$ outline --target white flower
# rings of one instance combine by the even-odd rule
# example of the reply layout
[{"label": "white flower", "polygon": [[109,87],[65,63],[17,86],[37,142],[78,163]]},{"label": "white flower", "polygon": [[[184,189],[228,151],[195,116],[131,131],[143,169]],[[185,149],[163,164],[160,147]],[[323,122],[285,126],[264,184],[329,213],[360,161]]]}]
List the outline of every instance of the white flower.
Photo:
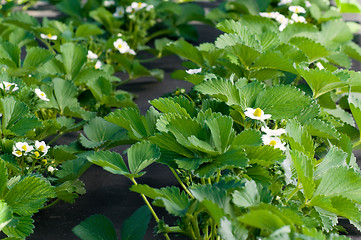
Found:
[{"label": "white flower", "polygon": [[24,142],[17,142],[13,148],[13,152],[12,152],[15,156],[19,156],[18,157],[23,155],[27,155],[27,153],[32,151],[34,148],[34,147],[29,145],[28,143]]},{"label": "white flower", "polygon": [[305,1],[305,6],[308,8],[312,6],[310,2],[309,1]]},{"label": "white flower", "polygon": [[289,11],[296,13],[306,13],[306,11],[303,7],[299,6],[290,6],[289,9]]},{"label": "white flower", "polygon": [[280,138],[276,137],[272,137],[268,135],[264,135],[263,134],[262,139],[264,145],[269,145],[275,147],[273,148],[277,148],[283,151],[285,151],[286,150],[285,145],[286,144],[282,143]]},{"label": "white flower", "polygon": [[35,142],[35,146],[36,150],[37,150],[43,153],[42,157],[43,156],[46,155],[50,147],[49,145],[48,147],[44,141],[39,142],[37,139]]},{"label": "white flower", "polygon": [[149,5],[146,7],[146,11],[151,11],[149,10],[154,9],[154,6],[153,5]]},{"label": "white flower", "polygon": [[41,33],[40,35],[42,39],[57,40],[57,36],[55,35],[53,35],[49,33],[50,34],[45,34]]},{"label": "white flower", "polygon": [[287,27],[288,23],[287,21],[286,23],[282,23],[279,27],[279,31],[281,31],[281,32]]},{"label": "white flower", "polygon": [[261,11],[260,16],[268,18],[275,18],[281,13],[277,12],[262,12]]},{"label": "white flower", "polygon": [[262,126],[261,129],[262,132],[266,133],[266,135],[271,136],[279,136],[286,133],[286,130],[281,128],[275,130],[271,129],[270,129],[267,127]]},{"label": "white flower", "polygon": [[124,15],[124,7],[120,6],[119,7],[118,6],[113,14],[114,17],[118,18],[122,18]]},{"label": "white flower", "polygon": [[284,5],[292,3],[292,0],[281,0],[278,5]]},{"label": "white flower", "polygon": [[186,70],[186,73],[191,74],[196,74],[201,72],[202,70],[202,68],[197,68],[199,69],[192,69]]},{"label": "white flower", "polygon": [[15,91],[19,89],[17,84],[16,83],[12,83],[4,81],[1,83],[0,84],[0,88],[6,91],[9,91],[10,90],[12,86],[14,86],[12,90],[13,91]]},{"label": "white flower", "polygon": [[129,13],[134,13],[135,11],[131,6],[127,6],[125,10],[126,13],[131,14]]},{"label": "white flower", "polygon": [[135,10],[136,11],[137,11],[146,7],[147,7],[147,4],[146,3],[138,2],[132,2],[131,4],[131,8]]},{"label": "white flower", "polygon": [[136,55],[136,53],[133,49],[129,49],[128,53],[132,55]]},{"label": "white flower", "polygon": [[263,121],[266,119],[270,118],[271,116],[271,114],[264,114],[264,111],[259,108],[254,109],[252,108],[248,108],[247,107],[246,112],[244,112],[245,115],[250,118]]},{"label": "white flower", "polygon": [[323,63],[317,62],[316,65],[320,70],[324,69],[324,66],[321,64]]},{"label": "white flower", "polygon": [[98,55],[94,53],[90,50],[88,50],[87,58],[93,60],[97,59],[98,57]]},{"label": "white flower", "polygon": [[38,88],[37,88],[34,90],[36,94],[41,100],[46,101],[50,101],[47,97],[45,93]]},{"label": "white flower", "polygon": [[294,13],[293,13],[291,17],[294,22],[298,22],[307,23],[306,19],[302,16],[298,16],[298,14]]},{"label": "white flower", "polygon": [[103,4],[105,7],[109,7],[115,5],[115,4],[114,0],[105,0],[103,3]]},{"label": "white flower", "polygon": [[282,14],[278,14],[275,19],[277,19],[275,20],[282,24],[284,23],[288,23],[288,18],[287,18],[283,15]]},{"label": "white flower", "polygon": [[100,69],[102,66],[102,62],[98,60],[95,65],[94,68],[96,69]]},{"label": "white flower", "polygon": [[51,166],[49,166],[47,170],[51,173],[52,173],[57,169]]},{"label": "white flower", "polygon": [[131,49],[130,48],[127,42],[126,42],[120,38],[116,40],[113,44],[116,49],[121,53],[123,54],[125,53],[129,53],[133,55],[135,55],[135,51]]}]

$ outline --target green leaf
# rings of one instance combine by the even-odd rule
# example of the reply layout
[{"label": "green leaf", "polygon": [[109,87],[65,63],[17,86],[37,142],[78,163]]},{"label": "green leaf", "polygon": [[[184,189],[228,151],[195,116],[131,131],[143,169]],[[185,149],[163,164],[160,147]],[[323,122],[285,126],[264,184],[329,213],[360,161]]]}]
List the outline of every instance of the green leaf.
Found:
[{"label": "green leaf", "polygon": [[[361,101],[357,98],[355,94],[350,93],[348,99],[349,104],[351,112],[353,116],[358,127],[360,127],[361,125]],[[361,141],[361,137],[360,135],[360,139]]]},{"label": "green leaf", "polygon": [[259,210],[254,210],[238,218],[238,220],[246,225],[254,227],[273,232],[282,227],[288,224],[283,221],[283,220],[281,216],[277,215],[273,212],[269,210],[265,209],[257,209]]},{"label": "green leaf", "polygon": [[348,156],[348,154],[343,151],[335,146],[331,145],[331,147],[327,153],[327,154],[318,165],[316,170],[314,174],[315,175],[315,179],[321,178],[323,174],[324,174],[330,169],[334,167],[342,166],[346,166],[346,160]]},{"label": "green leaf", "polygon": [[90,12],[89,15],[92,18],[96,21],[102,24],[110,33],[114,34],[116,31],[119,24],[118,24],[113,16],[113,14],[104,8],[100,7]]},{"label": "green leaf", "polygon": [[162,192],[163,196],[160,198],[164,205],[167,211],[172,215],[181,217],[185,215],[189,206],[191,202],[186,193],[185,192],[181,192],[179,188],[172,186],[174,187],[169,187],[160,189],[161,193]]},{"label": "green leaf", "polygon": [[148,227],[151,217],[151,213],[148,207],[146,206],[142,206],[135,212],[122,224],[121,233],[121,239],[128,240],[138,240],[143,239]]},{"label": "green leaf", "polygon": [[157,198],[158,197],[165,197],[159,189],[152,188],[147,185],[142,184],[138,184],[136,185],[132,185],[130,188],[131,191],[141,194],[143,194],[147,197],[153,199]]},{"label": "green leaf", "polygon": [[237,88],[231,81],[224,79],[214,79],[210,80],[207,80],[200,84],[194,87],[194,89],[204,94],[208,94],[217,98],[227,103],[228,105],[239,104],[240,102],[239,90]]},{"label": "green leaf", "polygon": [[248,230],[242,225],[235,221],[232,222],[225,217],[223,217],[220,221],[220,226],[218,232],[219,235],[225,240],[242,240],[247,238],[248,236]]},{"label": "green leaf", "polygon": [[239,92],[239,99],[240,97],[239,104],[244,112],[248,107],[254,106],[255,103],[257,98],[258,98],[259,93],[263,91],[264,90],[264,86],[261,82],[257,81],[254,81],[240,88],[238,86]]},{"label": "green leaf", "polygon": [[134,108],[121,108],[123,109],[118,109],[108,115],[105,119],[106,120],[128,130],[128,133],[131,138],[136,138],[134,139],[139,140],[143,138],[148,136],[148,134],[145,122],[143,116],[141,116],[138,110]]},{"label": "green leaf", "polygon": [[23,11],[14,11],[16,12],[12,12],[11,15],[6,18],[6,22],[9,23],[14,24],[14,25],[27,30],[30,31],[39,26],[40,24],[38,20],[34,17],[29,15],[27,12]]},{"label": "green leaf", "polygon": [[42,125],[42,123],[38,118],[32,117],[26,117],[22,118],[9,128],[9,130],[16,134],[18,136],[23,136],[30,131]]},{"label": "green leaf", "polygon": [[[8,178],[8,175],[5,161],[4,160],[0,158],[0,196],[3,196],[4,192],[5,191]],[[0,230],[1,232],[1,227]]]},{"label": "green leaf", "polygon": [[143,141],[135,144],[130,147],[127,152],[128,158],[129,169],[132,174],[137,174],[151,164],[157,160],[160,156],[160,151],[158,147],[154,144],[153,144],[148,141]]},{"label": "green leaf", "polygon": [[76,75],[80,72],[81,67],[86,63],[87,59],[87,52],[85,48],[81,45],[79,45],[72,43],[66,43],[60,46],[60,51],[62,55],[62,61],[64,64],[65,69],[66,73],[66,79],[70,80],[74,79]]},{"label": "green leaf", "polygon": [[74,84],[70,81],[59,78],[55,78],[53,79],[54,89],[54,95],[57,101],[58,106],[59,110],[63,112],[66,107],[70,108],[74,107],[78,107],[79,105],[78,101],[76,97],[77,95],[77,90]]},{"label": "green leaf", "polygon": [[282,150],[272,147],[274,146],[265,145],[263,146],[250,146],[244,147],[248,160],[249,158],[250,164],[256,163],[263,164],[273,164],[278,161],[282,161],[285,157]]},{"label": "green leaf", "polygon": [[13,213],[11,208],[7,205],[7,203],[2,200],[0,200],[0,231],[11,221],[13,217]]},{"label": "green leaf", "polygon": [[0,58],[3,58],[11,61],[14,65],[14,67],[20,67],[20,49],[16,46],[8,42],[2,42],[4,43],[0,43]]},{"label": "green leaf", "polygon": [[177,114],[188,117],[191,117],[185,108],[180,105],[174,98],[159,98],[157,99],[156,99],[149,101],[149,103],[160,111],[164,113],[172,113]]},{"label": "green leaf", "polygon": [[89,37],[97,35],[99,35],[103,34],[104,31],[96,25],[95,24],[87,23],[85,24],[83,24],[78,27],[75,33],[75,36],[78,38],[85,37]]},{"label": "green leaf", "polygon": [[321,58],[326,57],[330,55],[330,52],[326,49],[327,48],[320,43],[319,43],[311,39],[304,37],[296,37],[291,39],[289,43],[295,45],[298,49],[302,50],[309,59],[310,62],[313,62]]},{"label": "green leaf", "polygon": [[[253,107],[257,107],[261,109],[266,113],[272,115],[272,119],[283,119],[292,118],[298,116],[301,112],[305,110],[310,106],[312,102],[311,98],[305,95],[305,93],[294,87],[287,85],[279,85],[267,89],[261,92],[257,97],[255,103]],[[296,102],[299,104],[294,104]]]},{"label": "green leaf", "polygon": [[92,119],[88,124],[84,126],[84,131],[85,137],[82,133],[80,136],[80,141],[83,146],[87,148],[96,148],[109,143],[122,140],[126,140],[128,139],[124,129],[99,117]]},{"label": "green leaf", "polygon": [[311,199],[314,192],[315,186],[313,179],[314,177],[314,173],[315,163],[313,159],[308,157],[303,153],[296,150],[292,150],[290,153],[292,161],[298,177],[300,183],[302,183],[302,187],[304,191],[304,194],[307,199]]},{"label": "green leaf", "polygon": [[314,144],[312,138],[307,131],[305,127],[300,124],[297,120],[289,120],[286,127],[286,132],[289,138],[288,138],[290,145],[293,150],[297,150],[306,154],[309,158],[313,159],[314,155]]},{"label": "green leaf", "polygon": [[13,210],[14,213],[21,215],[30,215],[37,212],[47,200],[49,198],[55,197],[54,189],[47,180],[39,177],[33,176],[28,176],[23,179],[12,187],[9,191],[5,196],[4,199],[7,203]]},{"label": "green leaf", "polygon": [[235,132],[233,128],[233,123],[232,118],[226,116],[222,116],[222,117],[215,118],[208,120],[206,120],[206,124],[209,128],[211,132],[211,136],[214,144],[219,153],[223,153],[228,149],[230,144],[233,140],[235,135]]},{"label": "green leaf", "polygon": [[155,135],[149,138],[149,140],[156,144],[160,147],[179,154],[186,157],[190,158],[194,157],[194,155],[192,151],[188,149],[178,142],[174,136],[170,133],[167,133],[164,132],[156,134]]},{"label": "green leaf", "polygon": [[24,239],[33,233],[34,226],[33,224],[34,220],[29,216],[22,216],[18,217],[14,217],[10,223],[6,226],[3,229],[3,231],[7,236],[12,237],[18,240],[19,239]]},{"label": "green leaf", "polygon": [[81,18],[82,14],[81,4],[80,1],[65,0],[60,2],[56,5],[58,9],[62,12],[67,14],[77,19],[77,18]]},{"label": "green leaf", "polygon": [[248,181],[246,182],[244,187],[240,190],[236,190],[232,195],[232,200],[235,205],[239,207],[247,208],[253,206],[254,206],[261,202],[260,195],[259,191],[258,190],[257,184],[252,180],[253,181]]},{"label": "green leaf", "polygon": [[122,175],[129,174],[129,171],[124,162],[122,157],[118,153],[109,151],[102,151],[94,153],[94,154],[87,157],[88,161],[92,162],[92,163],[102,167],[106,170],[114,174]]},{"label": "green leaf", "polygon": [[251,69],[255,70],[268,69],[273,69],[280,70],[297,74],[297,72],[293,65],[293,61],[288,58],[284,56],[281,52],[277,51],[268,51],[259,56],[252,66]]},{"label": "green leaf", "polygon": [[80,224],[73,228],[72,230],[76,236],[77,236],[83,240],[117,240],[117,237],[116,232],[112,223],[109,219],[102,215],[93,215],[80,223]]},{"label": "green leaf", "polygon": [[336,3],[338,7],[339,8],[341,13],[360,13],[361,11],[361,7],[360,3],[356,0],[336,0]]},{"label": "green leaf", "polygon": [[262,140],[262,136],[260,132],[254,129],[247,129],[243,131],[234,138],[232,145],[233,147],[244,146],[261,146],[263,142]]},{"label": "green leaf", "polygon": [[333,125],[327,123],[319,119],[313,118],[315,119],[310,119],[305,122],[304,125],[306,125],[306,128],[309,133],[311,136],[315,136],[323,138],[338,139],[340,136],[340,134]]},{"label": "green leaf", "polygon": [[[243,45],[238,43],[234,45],[225,47],[225,51],[230,55],[229,57],[233,63],[242,66],[248,70],[248,69],[253,68],[253,64],[256,60],[258,58],[261,56],[261,53],[254,49],[245,45]],[[235,60],[232,59],[234,58]]]},{"label": "green leaf", "polygon": [[332,46],[333,45],[342,43],[350,41],[354,38],[349,28],[346,23],[346,22],[341,19],[337,19],[335,20],[331,20],[323,23],[321,27],[322,29],[320,33],[321,40],[324,45],[327,46],[328,44]]},{"label": "green leaf", "polygon": [[201,53],[197,48],[193,46],[189,43],[183,40],[179,40],[168,46],[167,45],[166,49],[173,52],[178,55],[178,56],[183,57],[203,67],[204,61],[203,57]]},{"label": "green leaf", "polygon": [[43,48],[38,47],[34,47],[27,50],[27,53],[22,66],[24,68],[30,68],[30,69],[34,68],[34,69],[44,64],[50,60],[53,56],[53,55],[50,51]]},{"label": "green leaf", "polygon": [[16,100],[12,97],[6,97],[2,99],[1,99],[3,111],[2,123],[3,127],[8,128],[15,124],[15,123],[28,114],[29,111],[27,106],[23,103]]},{"label": "green leaf", "polygon": [[315,191],[314,196],[323,195],[331,197],[336,196],[342,196],[359,203],[361,202],[361,177],[360,173],[351,168],[344,166],[335,167],[330,169],[325,173],[323,175],[320,183]]},{"label": "green leaf", "polygon": [[210,177],[219,170],[220,171],[226,169],[243,168],[247,166],[248,165],[248,161],[247,157],[245,153],[242,149],[238,148],[234,149],[229,150],[223,154],[216,157],[215,157],[213,161],[209,161],[205,160],[205,163],[200,166],[196,171],[195,173],[200,176],[203,177]]},{"label": "green leaf", "polygon": [[318,33],[318,28],[314,24],[306,23],[308,24],[302,23],[293,23],[295,24],[290,24],[281,32],[279,37],[282,42],[287,43],[292,38],[300,36],[300,37],[305,36],[309,36],[311,37],[316,35],[320,33]]}]

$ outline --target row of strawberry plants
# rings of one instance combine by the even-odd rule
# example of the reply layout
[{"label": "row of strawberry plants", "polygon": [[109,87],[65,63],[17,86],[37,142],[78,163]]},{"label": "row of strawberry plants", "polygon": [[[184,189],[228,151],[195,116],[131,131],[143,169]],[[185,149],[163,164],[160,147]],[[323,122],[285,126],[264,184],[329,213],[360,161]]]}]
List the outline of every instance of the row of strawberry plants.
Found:
[{"label": "row of strawberry plants", "polygon": [[[111,173],[126,176],[133,184],[129,190],[139,193],[143,198],[147,206],[139,209],[124,223],[121,232],[122,238],[135,237],[142,240],[152,214],[158,224],[156,231],[167,239],[177,235],[193,239],[348,239],[337,232],[344,230],[338,224],[338,217],[345,217],[360,230],[361,218],[360,206],[361,172],[352,151],[360,147],[361,101],[359,97],[360,73],[346,69],[351,66],[350,57],[359,60],[361,47],[352,42],[355,24],[342,21],[337,13],[328,19],[315,17],[314,9],[320,9],[318,16],[331,15],[326,11],[337,12],[323,1],[288,1],[274,2],[267,8],[272,14],[251,12],[256,8],[249,8],[248,13],[235,20],[226,20],[216,25],[223,32],[214,43],[207,43],[195,46],[181,39],[167,46],[164,50],[173,52],[187,61],[183,63],[190,70],[178,70],[172,76],[187,80],[195,85],[190,94],[178,93],[172,97],[153,99],[146,115],[142,116],[137,109],[131,108],[118,109],[103,119],[127,130],[129,138],[137,142],[127,151],[128,167],[120,154],[109,151],[98,152],[86,157],[89,161],[100,166]],[[157,189],[145,184],[138,184],[136,180],[145,174],[144,169],[152,163],[166,164],[179,182],[179,187],[175,186]],[[82,239],[100,239],[93,235],[117,239],[116,232],[109,220],[100,215],[94,215],[73,229],[74,233]],[[177,218],[177,222],[171,226],[165,223],[156,213],[153,206],[165,208],[167,212]],[[275,6],[289,12],[292,21],[278,18],[281,14],[274,11]],[[357,5],[338,1],[343,8]],[[265,4],[258,0],[258,10]],[[238,1],[245,6],[247,1]]]},{"label": "row of strawberry plants", "polygon": [[[316,227],[327,232],[334,230],[337,215],[348,217],[357,223],[358,216],[342,212],[337,201],[345,197],[349,209],[353,209],[358,199],[337,193],[333,196],[317,192],[321,175],[312,174],[320,164],[313,159],[324,159],[332,143],[338,156],[345,152],[346,159],[329,164],[357,169],[350,145],[358,132],[346,112],[334,106],[341,94],[340,103],[348,99],[354,116],[358,114],[358,100],[356,94],[342,95],[349,88],[357,89],[357,73],[336,69],[333,64],[348,64],[344,54],[354,57],[359,55],[357,46],[351,43],[352,32],[346,32],[349,25],[339,20],[326,22],[322,25],[290,24],[281,34],[276,23],[257,17],[243,17],[239,22],[227,21],[219,25],[221,30],[226,31],[214,44],[205,44],[196,48],[182,40],[169,45],[167,38],[156,42],[160,56],[170,51],[192,60],[185,65],[200,69],[175,74],[195,83],[197,92],[194,99],[190,96],[153,100],[152,107],[144,118],[135,108],[124,108],[103,118],[114,107],[134,106],[131,95],[122,91],[115,91],[115,87],[123,82],[111,75],[116,71],[126,69],[130,79],[150,73],[133,56],[141,44],[128,44],[128,38],[145,38],[119,30],[123,21],[117,22],[111,12],[115,6],[100,7],[98,1],[89,1],[82,8],[80,16],[93,18],[98,24],[80,22],[83,18],[67,23],[44,19],[42,23],[23,12],[15,12],[2,19],[1,65],[4,71],[2,86],[2,144],[1,181],[2,231],[10,237],[23,239],[33,231],[32,216],[39,208],[51,206],[59,200],[72,201],[86,190],[78,178],[93,162],[102,166],[111,172],[128,176],[143,197],[155,198],[154,205],[161,206],[182,219],[179,227],[169,227],[158,218],[147,200],[150,212],[143,209],[130,219],[137,221],[151,212],[159,223],[159,234],[178,233],[197,239],[203,234],[211,238],[221,235],[225,239],[230,222],[237,229],[256,227],[248,234],[256,236],[261,228],[268,236],[274,229],[237,223],[235,212],[247,213],[252,205],[235,205],[230,197],[236,191],[245,191],[245,186],[260,185],[260,191],[270,191],[266,203],[260,210],[283,213],[284,209],[304,202],[310,213],[295,219],[296,229],[285,230],[287,235],[302,234],[321,234],[308,225],[301,231],[303,220],[318,216],[322,221]],[[158,190],[138,185],[135,180],[144,174],[141,170],[155,161],[168,165],[184,188],[182,193],[174,187]],[[291,151],[308,158],[295,157],[296,161],[311,159],[313,171],[304,181],[303,167],[299,177],[282,174],[290,163],[282,161]],[[69,145],[49,147],[43,140],[52,137],[52,144],[63,134],[84,129],[78,140]],[[131,17],[125,21],[141,18],[155,10],[150,3],[129,3]],[[117,153],[105,151],[117,145],[138,142],[128,150],[129,170]],[[290,190],[290,197],[308,192],[306,197],[282,203],[275,208],[269,206],[273,199],[283,198],[285,186]],[[63,1],[58,5],[66,14],[82,5],[78,1]],[[222,204],[229,210],[216,216],[202,203],[204,199],[211,206]],[[313,98],[306,96],[294,88],[270,86],[280,83],[289,83],[313,93]],[[279,134],[269,130],[285,125],[288,143],[274,137]],[[158,2],[156,9],[179,11],[178,4]],[[313,70],[319,59],[330,70]],[[287,182],[293,180],[293,185],[269,185],[276,180]],[[99,66],[96,60],[100,54],[109,64]],[[216,183],[221,192],[207,192]],[[298,83],[303,79],[309,84],[302,88]],[[217,200],[211,197],[221,193],[226,195]],[[288,125],[287,119],[302,116]],[[36,47],[39,41],[49,49]],[[305,181],[311,182],[304,191]],[[307,41],[310,51],[301,41]],[[321,194],[331,198],[319,199]],[[124,230],[125,234],[134,234],[129,230]],[[140,21],[132,26],[143,26]],[[295,101],[299,101],[300,106],[293,106]],[[280,93],[289,95],[280,99]],[[333,223],[324,227],[324,221]],[[294,40],[298,35],[305,38]],[[249,37],[251,31],[256,39]],[[21,52],[27,56],[21,59]],[[287,224],[292,220],[283,219]],[[313,203],[306,205],[314,197]],[[58,199],[48,203],[48,199]],[[191,6],[184,11],[189,13]],[[225,185],[235,183],[233,187]],[[262,135],[260,129],[267,133]]]}]

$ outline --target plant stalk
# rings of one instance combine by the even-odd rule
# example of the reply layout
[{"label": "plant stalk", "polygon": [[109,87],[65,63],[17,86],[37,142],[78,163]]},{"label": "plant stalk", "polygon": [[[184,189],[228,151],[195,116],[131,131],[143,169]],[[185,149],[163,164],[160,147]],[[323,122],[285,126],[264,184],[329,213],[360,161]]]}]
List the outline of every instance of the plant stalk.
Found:
[{"label": "plant stalk", "polygon": [[192,194],[187,188],[179,177],[178,175],[173,168],[169,167],[175,177],[179,183],[183,188],[188,195],[193,199],[194,199],[194,196]]}]

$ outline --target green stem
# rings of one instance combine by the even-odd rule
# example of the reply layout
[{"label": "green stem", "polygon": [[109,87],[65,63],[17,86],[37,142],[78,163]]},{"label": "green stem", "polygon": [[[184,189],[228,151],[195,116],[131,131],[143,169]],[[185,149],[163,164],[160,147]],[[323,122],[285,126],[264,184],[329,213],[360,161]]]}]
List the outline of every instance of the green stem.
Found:
[{"label": "green stem", "polygon": [[64,133],[60,132],[62,133],[60,133],[49,142],[48,145],[50,145],[60,138],[62,136],[63,136]]},{"label": "green stem", "polygon": [[195,233],[196,239],[202,239],[202,238],[200,234],[200,230],[198,224],[198,213],[194,213],[196,214],[193,216],[191,216],[191,221],[193,228],[193,229]]},{"label": "green stem", "polygon": [[60,200],[58,197],[56,200],[49,204],[45,206],[40,208],[39,210],[42,210],[50,208],[58,203]]},{"label": "green stem", "polygon": [[287,198],[287,202],[301,189],[298,188],[298,184],[297,186],[291,193]]},{"label": "green stem", "polygon": [[193,199],[194,199],[194,197],[191,193],[187,188],[180,178],[179,177],[178,175],[173,168],[169,167],[175,177],[179,183],[183,188],[188,195]]},{"label": "green stem", "polygon": [[221,170],[218,170],[217,172],[216,183],[218,183],[220,179],[221,174]]},{"label": "green stem", "polygon": [[201,178],[201,182],[204,186],[206,183],[204,178]]},{"label": "green stem", "polygon": [[158,31],[149,36],[145,39],[145,43],[146,43],[152,39],[162,35],[168,35],[174,32],[170,30],[161,30],[159,31]]},{"label": "green stem", "polygon": [[[152,207],[144,194],[140,194],[148,207],[150,210],[153,216],[157,223],[159,223],[160,220],[159,219],[157,215]],[[138,185],[134,178],[130,178],[130,180],[135,184],[133,185]],[[168,240],[170,240],[170,239],[167,233],[164,233],[165,238]]]}]

